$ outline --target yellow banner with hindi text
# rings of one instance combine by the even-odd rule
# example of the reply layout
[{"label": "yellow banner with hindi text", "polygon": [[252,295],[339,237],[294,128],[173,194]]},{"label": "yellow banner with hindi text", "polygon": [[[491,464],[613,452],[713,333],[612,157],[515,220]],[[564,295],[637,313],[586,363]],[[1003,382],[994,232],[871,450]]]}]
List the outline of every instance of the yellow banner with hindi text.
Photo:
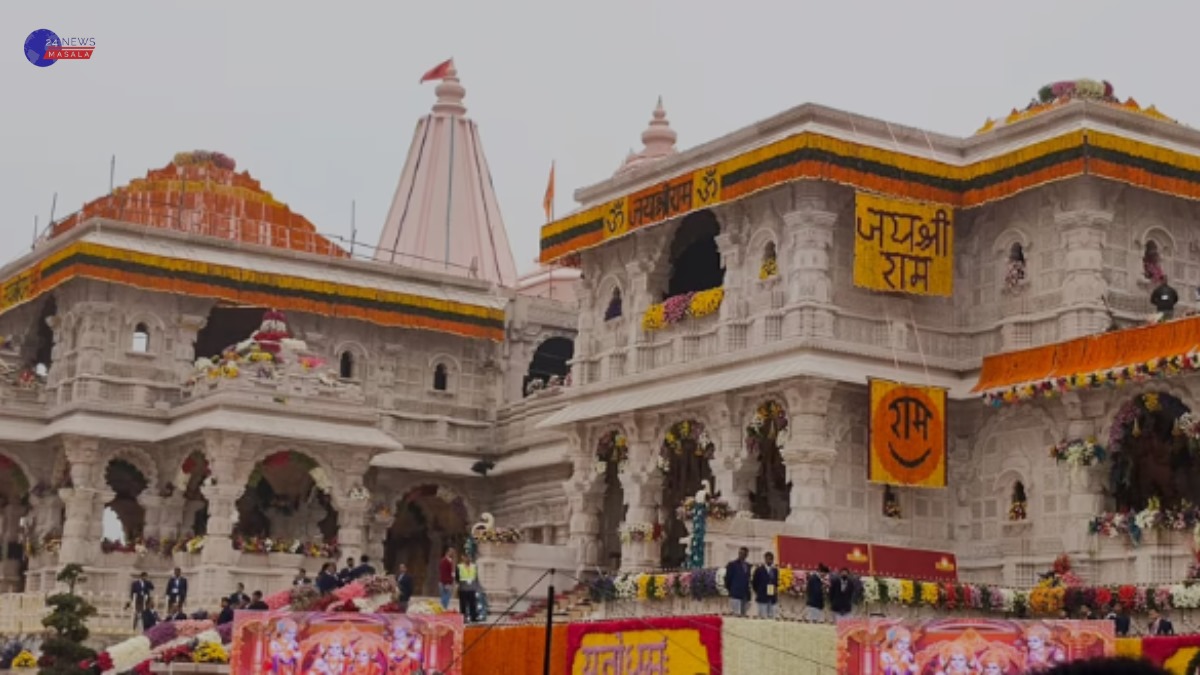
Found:
[{"label": "yellow banner with hindi text", "polygon": [[870,398],[869,452],[868,478],[870,482],[901,486],[932,488],[944,488],[947,484],[947,458],[946,389],[905,384],[872,378],[869,382]]},{"label": "yellow banner with hindi text", "polygon": [[856,196],[855,213],[856,217],[853,278],[855,286],[877,291],[929,296],[951,297],[953,286],[953,209],[949,206],[891,199],[860,192]]}]

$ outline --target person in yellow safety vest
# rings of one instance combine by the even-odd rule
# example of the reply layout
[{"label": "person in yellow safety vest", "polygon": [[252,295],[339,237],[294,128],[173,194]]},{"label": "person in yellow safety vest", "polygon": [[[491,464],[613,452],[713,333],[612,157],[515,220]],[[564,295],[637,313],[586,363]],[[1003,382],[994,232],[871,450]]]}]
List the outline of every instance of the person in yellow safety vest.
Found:
[{"label": "person in yellow safety vest", "polygon": [[478,622],[477,593],[479,589],[478,570],[473,560],[464,557],[463,562],[457,565],[456,574],[456,579],[458,586],[459,608],[465,622],[472,623]]}]

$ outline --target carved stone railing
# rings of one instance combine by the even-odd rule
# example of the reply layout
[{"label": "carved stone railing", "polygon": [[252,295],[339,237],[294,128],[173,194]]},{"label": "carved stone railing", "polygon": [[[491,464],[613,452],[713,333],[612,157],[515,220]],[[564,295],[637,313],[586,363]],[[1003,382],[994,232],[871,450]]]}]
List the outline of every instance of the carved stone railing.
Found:
[{"label": "carved stone railing", "polygon": [[358,384],[343,382],[326,374],[272,371],[272,376],[259,376],[253,366],[249,366],[234,377],[220,375],[213,377],[200,374],[183,387],[184,398],[196,399],[214,395],[220,392],[237,391],[288,397],[299,397],[361,403],[364,399],[362,389]]}]

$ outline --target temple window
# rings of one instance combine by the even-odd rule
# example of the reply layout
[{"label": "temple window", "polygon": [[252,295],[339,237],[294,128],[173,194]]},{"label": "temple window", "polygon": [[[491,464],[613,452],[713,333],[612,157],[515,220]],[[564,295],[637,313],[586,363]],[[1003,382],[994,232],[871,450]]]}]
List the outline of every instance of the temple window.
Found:
[{"label": "temple window", "polygon": [[604,321],[608,321],[622,317],[622,298],[620,288],[614,287],[604,315]]},{"label": "temple window", "polygon": [[112,500],[105,506],[114,513],[119,524],[119,531],[106,533],[109,545],[130,545],[142,536],[146,517],[145,510],[137,499],[150,484],[143,473],[131,463],[122,459],[111,460],[105,470],[105,478],[108,486],[114,493]]},{"label": "temple window", "polygon": [[354,356],[351,351],[347,350],[342,352],[339,361],[339,377],[342,379],[353,379],[355,374],[355,367]]},{"label": "temple window", "polygon": [[[244,492],[236,503],[238,517],[234,530],[234,547],[246,553],[267,553],[268,540],[297,542],[307,549],[323,546],[337,538],[339,515],[332,501],[333,485],[328,471],[310,456],[299,452],[285,450],[270,454],[255,465],[248,478]],[[323,557],[333,557],[328,551]]]},{"label": "temple window", "polygon": [[1155,284],[1159,284],[1165,281],[1166,277],[1162,264],[1161,256],[1158,244],[1153,240],[1148,240],[1145,244],[1142,258],[1144,278]]},{"label": "temple window", "polygon": [[770,400],[759,405],[746,428],[745,445],[748,452],[758,458],[758,471],[755,481],[755,486],[750,495],[752,511],[755,518],[766,520],[784,521],[790,513],[790,499],[791,483],[787,480],[786,469],[780,449],[787,438],[788,416],[783,406],[776,401]]},{"label": "temple window", "polygon": [[48,373],[52,363],[53,348],[55,341],[55,333],[50,321],[56,316],[57,308],[55,298],[50,297],[43,306],[36,325],[36,336],[35,349],[32,361],[32,369],[37,378],[44,380],[48,377]]},{"label": "temple window", "polygon": [[716,239],[720,231],[720,225],[712,211],[703,210],[684,217],[672,242],[670,251],[671,271],[664,299],[723,286],[725,272]]},{"label": "temple window", "polygon": [[767,242],[764,248],[762,260],[760,264],[759,275],[759,280],[764,280],[776,277],[778,274],[778,268],[776,246],[774,242]]},{"label": "temple window", "polygon": [[1018,480],[1014,482],[1010,502],[1010,507],[1008,513],[1008,520],[1016,522],[1027,520],[1027,500],[1025,488],[1022,482]]},{"label": "temple window", "polygon": [[1020,286],[1026,277],[1026,260],[1022,244],[1018,242],[1014,242],[1011,247],[1008,256],[1004,284],[1006,289],[1013,290]]},{"label": "temple window", "polygon": [[436,391],[448,391],[448,373],[446,365],[440,363],[435,366],[433,377],[433,389]]},{"label": "temple window", "polygon": [[194,358],[219,358],[226,349],[232,347],[245,340],[260,329],[265,311],[260,307],[246,307],[219,305],[211,309],[204,327],[198,332],[194,345]]},{"label": "temple window", "polygon": [[138,323],[135,327],[132,338],[131,350],[136,353],[148,353],[150,344],[150,334],[149,329],[145,323]]},{"label": "temple window", "polygon": [[551,337],[542,342],[535,352],[523,381],[523,391],[526,396],[549,386],[559,386],[564,384],[570,369],[570,362],[574,355],[574,345],[572,340],[562,337]]},{"label": "temple window", "polygon": [[882,508],[882,514],[887,518],[897,519],[902,518],[902,513],[899,500],[891,485],[885,485],[884,490]]}]

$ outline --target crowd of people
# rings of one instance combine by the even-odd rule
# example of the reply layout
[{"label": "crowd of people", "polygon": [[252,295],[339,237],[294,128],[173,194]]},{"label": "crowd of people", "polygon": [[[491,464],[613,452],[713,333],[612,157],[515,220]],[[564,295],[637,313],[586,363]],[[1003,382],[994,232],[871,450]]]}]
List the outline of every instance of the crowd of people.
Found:
[{"label": "crowd of people", "polygon": [[[189,615],[184,610],[188,595],[188,581],[176,567],[167,583],[165,598],[166,614],[160,614],[155,603],[155,586],[144,571],[131,584],[129,601],[125,607],[133,612],[133,628],[145,631],[164,621],[211,618],[206,610],[198,610]],[[438,565],[438,584],[442,609],[449,612],[452,598],[457,594],[458,608],[466,623],[475,623],[481,620],[479,597],[481,591],[476,564],[468,555],[460,558],[455,548],[447,548]],[[312,585],[323,595],[360,580],[378,575],[368,556],[364,555],[357,561],[349,557],[340,571],[334,562],[325,562],[314,579],[301,567],[292,581],[293,586]],[[269,610],[261,589],[247,595],[244,583],[238,583],[234,592],[222,599],[215,621],[218,625],[231,622],[237,610],[260,611]],[[404,564],[400,564],[395,575],[398,591],[397,603],[402,612],[406,612],[414,592],[414,581]]]},{"label": "crowd of people", "polygon": [[[754,565],[748,561],[749,548],[741,547],[736,559],[728,563],[725,569],[725,584],[729,594],[732,614],[745,617],[749,612],[752,599],[757,606],[757,613],[760,618],[776,618],[779,598],[779,571],[772,552],[764,552],[762,565]],[[817,571],[808,574],[805,581],[806,620],[819,622],[826,621],[826,602],[836,619],[850,616],[857,596],[861,593],[861,586],[845,567],[833,575],[825,565],[820,565]]]}]

